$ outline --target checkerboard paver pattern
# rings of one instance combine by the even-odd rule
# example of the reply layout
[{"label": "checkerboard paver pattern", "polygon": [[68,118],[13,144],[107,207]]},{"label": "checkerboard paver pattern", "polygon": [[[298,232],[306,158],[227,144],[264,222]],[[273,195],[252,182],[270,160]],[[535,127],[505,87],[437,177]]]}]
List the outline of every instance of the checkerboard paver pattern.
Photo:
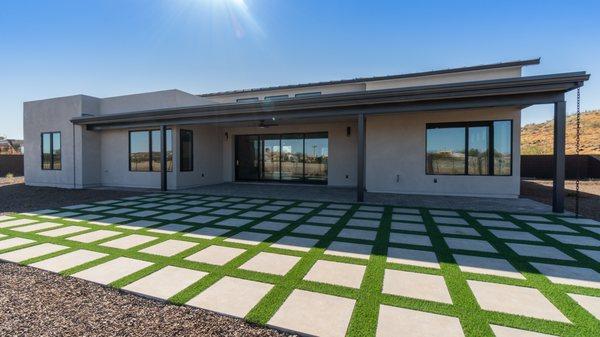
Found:
[{"label": "checkerboard paver pattern", "polygon": [[302,334],[325,336],[532,336],[593,336],[600,328],[600,222],[588,219],[549,215],[433,209],[220,196],[154,193],[142,196],[0,216],[0,259],[77,277],[178,304],[191,305]]}]

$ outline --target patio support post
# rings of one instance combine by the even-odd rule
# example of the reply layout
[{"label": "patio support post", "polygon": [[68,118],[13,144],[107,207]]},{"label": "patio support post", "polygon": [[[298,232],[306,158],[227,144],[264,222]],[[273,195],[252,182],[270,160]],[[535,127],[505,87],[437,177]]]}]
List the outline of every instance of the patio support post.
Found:
[{"label": "patio support post", "polygon": [[161,191],[167,191],[167,144],[166,128],[165,124],[160,126],[161,150],[161,173],[160,171],[161,177]]},{"label": "patio support post", "polygon": [[365,167],[366,145],[366,132],[365,127],[366,121],[364,112],[358,115],[358,133],[357,170],[357,202],[364,202],[365,184]]},{"label": "patio support post", "polygon": [[554,169],[553,192],[552,206],[553,212],[560,213],[564,212],[565,179],[565,166],[566,118],[566,102],[563,100],[554,103],[554,148],[553,153]]}]

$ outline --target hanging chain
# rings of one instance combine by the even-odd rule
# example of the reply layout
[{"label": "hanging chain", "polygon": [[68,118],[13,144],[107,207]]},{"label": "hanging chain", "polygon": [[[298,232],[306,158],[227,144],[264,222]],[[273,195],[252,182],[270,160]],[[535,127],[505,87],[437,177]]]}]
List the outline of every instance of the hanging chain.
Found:
[{"label": "hanging chain", "polygon": [[579,218],[579,208],[580,186],[580,142],[581,122],[580,99],[580,87],[577,90],[577,96],[576,119],[576,140],[575,149],[577,165],[576,168],[576,172],[577,176],[576,177],[575,190],[576,188],[575,195],[575,209],[576,217]]}]

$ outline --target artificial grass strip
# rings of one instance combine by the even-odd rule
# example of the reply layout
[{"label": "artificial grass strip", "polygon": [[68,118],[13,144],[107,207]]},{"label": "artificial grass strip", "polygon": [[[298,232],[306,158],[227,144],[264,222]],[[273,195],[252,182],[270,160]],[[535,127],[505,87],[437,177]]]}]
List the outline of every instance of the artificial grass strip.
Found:
[{"label": "artificial grass strip", "polygon": [[[184,304],[226,276],[273,284],[274,286],[245,317],[249,322],[265,325],[295,289],[303,290],[354,299],[355,305],[347,332],[348,336],[376,336],[379,306],[383,304],[444,315],[458,317],[466,336],[493,336],[490,323],[560,336],[593,336],[600,330],[600,322],[566,294],[571,293],[600,297],[600,289],[552,283],[528,262],[538,262],[587,268],[600,272],[600,263],[577,250],[578,246],[565,244],[530,226],[524,221],[514,217],[516,213],[492,212],[543,240],[543,242],[528,242],[501,239],[493,235],[489,228],[480,224],[468,211],[458,210],[454,215],[434,215],[438,217],[463,219],[481,235],[477,237],[441,233],[437,225],[456,226],[451,224],[437,224],[429,209],[417,208],[423,221],[400,220],[407,223],[424,223],[433,247],[389,243],[390,233],[426,234],[403,229],[391,230],[392,216],[403,211],[394,212],[393,206],[385,206],[375,241],[337,237],[343,228],[366,229],[355,226],[345,226],[360,207],[354,203],[334,225],[310,224],[331,228],[323,237],[291,232],[332,203],[322,202],[295,221],[272,220],[272,218],[300,205],[301,201],[295,200],[276,211],[270,211],[268,217],[246,218],[243,213],[256,210],[279,199],[262,198],[264,203],[255,203],[248,196],[234,203],[252,203],[250,207],[224,217],[210,213],[221,207],[210,207],[204,205],[216,201],[234,204],[227,201],[228,196],[203,196],[158,193],[140,197],[116,200],[108,206],[134,209],[130,213],[145,210],[144,203],[156,203],[162,205],[151,208],[161,212],[152,216],[175,212],[193,216],[200,215],[215,216],[213,220],[203,225],[184,221],[188,217],[173,221],[158,220],[153,217],[131,217],[128,213],[115,215],[105,211],[89,212],[82,209],[72,210],[83,215],[92,214],[128,219],[122,223],[102,226],[89,221],[74,222],[63,219],[47,219],[35,214],[15,214],[14,217],[54,222],[65,226],[74,225],[89,227],[88,231],[57,237],[46,237],[35,232],[25,233],[0,227],[1,240],[16,237],[32,239],[35,243],[0,250],[1,254],[43,243],[55,243],[69,248],[25,261],[21,264],[30,264],[80,249],[84,249],[109,254],[107,256],[61,272],[62,275],[71,275],[119,257],[125,257],[152,262],[150,266],[113,282],[110,286],[120,288],[149,275],[168,265],[202,271],[207,275],[168,300],[175,304]],[[466,281],[473,280],[534,288],[538,290],[572,322],[572,324],[481,310]],[[447,304],[382,293],[385,268],[443,276],[453,303]],[[318,260],[325,260],[364,265],[366,269],[359,289],[304,280],[305,276]],[[460,254],[487,257],[504,258],[524,276],[526,280],[464,272],[460,270],[451,254]],[[301,258],[286,275],[281,276],[239,269],[240,266],[262,252],[268,252],[297,256]],[[440,264],[440,269],[386,262],[388,247],[394,247],[435,252]],[[189,256],[212,245],[246,249],[243,253],[222,266],[184,260]],[[545,258],[520,256],[507,246],[506,241],[556,247],[577,261],[564,261]],[[325,250],[333,241],[374,245],[369,259],[324,254]],[[160,256],[139,252],[143,249],[171,239],[194,242],[195,246],[171,257]],[[489,242],[499,253],[489,253],[450,249],[445,242],[444,237],[480,239]],[[320,240],[307,252],[270,247],[270,244],[288,235]],[[124,250],[100,245],[132,234],[152,236],[155,240]],[[255,245],[224,241],[226,238],[248,230],[272,235],[265,241]],[[73,242],[67,238],[96,230],[112,230],[122,234],[90,243]],[[229,230],[226,235],[208,239],[186,236],[185,234],[204,227],[223,228]],[[551,215],[543,215],[552,222],[576,230],[579,235],[600,239],[599,234]],[[289,223],[287,227],[279,231],[252,229],[258,223],[270,220]],[[163,233],[149,231],[169,223],[191,225],[183,232]],[[161,223],[146,228],[130,229],[118,226],[138,220],[157,221]],[[234,228],[221,226],[217,223],[230,218],[244,218],[250,220],[247,224]],[[186,208],[175,210],[163,210],[159,208],[176,204]],[[205,212],[186,212],[190,207],[208,207]],[[117,205],[122,202],[133,200],[138,204]],[[89,208],[107,204],[100,201]],[[600,247],[584,247],[591,250],[600,250]]]}]

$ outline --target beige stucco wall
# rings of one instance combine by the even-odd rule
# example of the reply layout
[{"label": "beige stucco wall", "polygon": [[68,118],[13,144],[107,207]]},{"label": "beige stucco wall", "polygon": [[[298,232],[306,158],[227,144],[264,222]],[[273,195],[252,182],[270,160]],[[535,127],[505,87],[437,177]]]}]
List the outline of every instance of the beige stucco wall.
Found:
[{"label": "beige stucco wall", "polygon": [[[404,113],[384,116],[371,116],[367,118],[366,135],[366,187],[369,192],[382,192],[414,194],[453,195],[507,197],[518,197],[520,189],[520,155],[519,151],[520,121],[520,111],[512,109],[495,109]],[[513,176],[471,176],[425,175],[426,150],[425,145],[427,123],[513,119]]]}]

